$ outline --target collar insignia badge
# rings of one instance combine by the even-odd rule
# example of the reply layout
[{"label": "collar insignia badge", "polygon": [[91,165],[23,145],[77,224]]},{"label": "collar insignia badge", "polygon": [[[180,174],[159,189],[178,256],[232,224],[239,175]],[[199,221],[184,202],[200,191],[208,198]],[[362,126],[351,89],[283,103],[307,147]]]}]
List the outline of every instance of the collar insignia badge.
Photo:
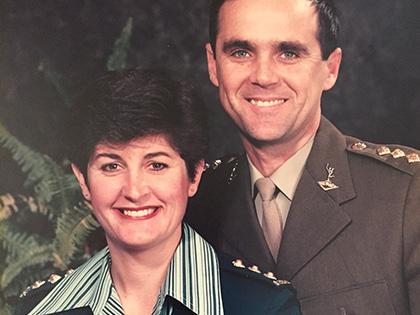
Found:
[{"label": "collar insignia badge", "polygon": [[329,166],[329,162],[326,166],[326,168],[328,175],[327,179],[323,181],[318,181],[318,183],[323,190],[326,191],[327,191],[339,188],[340,187],[336,185],[330,180],[335,177],[333,174],[335,169],[334,168]]}]

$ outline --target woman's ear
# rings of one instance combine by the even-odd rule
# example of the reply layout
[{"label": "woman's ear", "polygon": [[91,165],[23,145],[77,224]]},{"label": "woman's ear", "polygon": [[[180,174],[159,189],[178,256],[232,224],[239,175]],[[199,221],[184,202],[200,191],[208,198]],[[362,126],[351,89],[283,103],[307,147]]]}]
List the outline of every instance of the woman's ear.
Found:
[{"label": "woman's ear", "polygon": [[201,178],[204,168],[205,162],[202,158],[196,166],[195,170],[195,174],[194,178],[190,183],[189,191],[188,192],[188,196],[190,197],[194,196],[197,191]]},{"label": "woman's ear", "polygon": [[85,198],[86,199],[90,201],[91,195],[90,197],[90,192],[86,182],[85,178],[83,174],[80,170],[74,163],[71,164],[72,170],[77,179],[82,190],[82,192]]}]

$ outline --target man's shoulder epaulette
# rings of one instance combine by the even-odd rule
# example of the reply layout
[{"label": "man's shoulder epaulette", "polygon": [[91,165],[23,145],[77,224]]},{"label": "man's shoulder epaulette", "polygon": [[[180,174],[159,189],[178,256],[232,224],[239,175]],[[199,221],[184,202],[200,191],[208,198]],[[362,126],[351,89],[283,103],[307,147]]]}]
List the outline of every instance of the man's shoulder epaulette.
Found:
[{"label": "man's shoulder epaulette", "polygon": [[210,163],[206,163],[205,171],[204,175],[207,181],[220,183],[226,183],[230,184],[236,176],[236,173],[238,165],[240,154],[232,154],[216,159]]},{"label": "man's shoulder epaulette", "polygon": [[219,262],[221,270],[227,272],[234,273],[242,277],[254,280],[254,281],[270,286],[274,288],[286,286],[290,286],[291,285],[289,281],[280,279],[277,279],[273,272],[268,272],[260,270],[258,266],[254,265],[248,264],[239,259],[235,259],[228,255],[223,253],[221,255],[219,252]]},{"label": "man's shoulder epaulette", "polygon": [[420,168],[420,151],[409,147],[398,145],[390,145],[376,144],[358,140],[353,138],[348,139],[347,151],[352,153],[369,157],[389,165],[395,168],[412,175]]},{"label": "man's shoulder epaulette", "polygon": [[211,170],[215,170],[225,168],[233,167],[235,163],[240,155],[241,154],[230,154],[216,159],[211,162],[205,164],[205,171]]}]

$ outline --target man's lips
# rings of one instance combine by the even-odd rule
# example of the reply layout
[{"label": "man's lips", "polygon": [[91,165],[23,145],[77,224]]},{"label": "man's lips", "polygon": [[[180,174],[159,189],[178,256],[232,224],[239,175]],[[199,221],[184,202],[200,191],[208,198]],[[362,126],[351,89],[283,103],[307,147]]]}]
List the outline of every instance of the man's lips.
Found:
[{"label": "man's lips", "polygon": [[152,207],[148,208],[137,209],[127,208],[116,208],[121,215],[136,219],[146,219],[154,216],[159,208],[157,207]]},{"label": "man's lips", "polygon": [[286,99],[273,99],[267,100],[255,99],[249,98],[251,99],[247,99],[251,104],[260,107],[268,107],[278,105],[283,103],[288,100]]}]

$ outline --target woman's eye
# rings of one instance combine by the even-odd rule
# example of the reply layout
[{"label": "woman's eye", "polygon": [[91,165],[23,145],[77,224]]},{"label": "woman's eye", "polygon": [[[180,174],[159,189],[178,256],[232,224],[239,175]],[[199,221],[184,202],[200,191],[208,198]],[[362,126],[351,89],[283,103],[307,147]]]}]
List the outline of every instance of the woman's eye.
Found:
[{"label": "woman's eye", "polygon": [[158,171],[163,169],[167,167],[167,165],[163,163],[153,162],[155,163],[151,163],[151,169],[155,171]]},{"label": "woman's eye", "polygon": [[107,165],[102,166],[102,170],[105,171],[115,171],[119,169],[119,165],[116,163],[108,163],[110,164],[105,164]]}]

